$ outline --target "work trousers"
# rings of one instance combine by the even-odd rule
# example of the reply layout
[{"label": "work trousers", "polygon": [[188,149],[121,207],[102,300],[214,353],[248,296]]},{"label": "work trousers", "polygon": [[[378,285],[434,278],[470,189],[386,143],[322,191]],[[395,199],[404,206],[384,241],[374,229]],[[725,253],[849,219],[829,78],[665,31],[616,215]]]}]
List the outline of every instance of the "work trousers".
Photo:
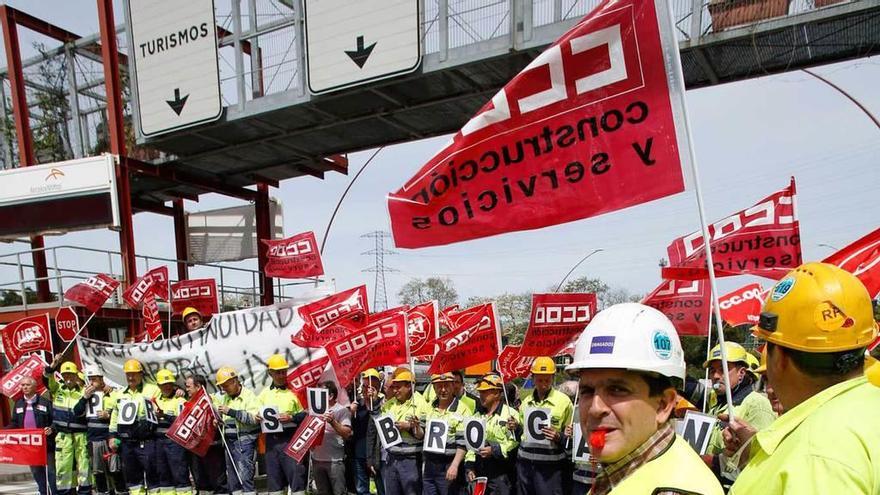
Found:
[{"label": "work trousers", "polygon": [[227,486],[231,495],[255,495],[255,490],[254,485],[256,436],[247,435],[238,437],[227,437],[226,440],[229,450],[226,456]]},{"label": "work trousers", "polygon": [[518,495],[563,495],[563,474],[566,470],[563,465],[564,461],[554,462],[537,462],[524,459],[520,457],[517,462]]},{"label": "work trousers", "polygon": [[407,456],[390,454],[382,469],[382,476],[384,483],[385,491],[385,495],[421,495],[421,486],[419,460],[415,455]]},{"label": "work trousers", "polygon": [[155,440],[137,440],[123,439],[120,445],[120,453],[126,481],[130,495],[158,494],[159,482],[156,467],[156,447]]},{"label": "work trousers", "polygon": [[303,458],[304,465],[299,463],[285,452],[289,439],[282,435],[274,435],[270,434],[266,437],[265,467],[267,478],[268,495],[285,495],[289,487],[290,494],[305,494],[308,473],[306,466],[308,457]]},{"label": "work trousers", "polygon": [[156,438],[156,462],[159,481],[159,495],[192,495],[192,487],[190,482],[189,473],[188,453],[184,448],[167,437]]},{"label": "work trousers", "polygon": [[[69,495],[74,493],[85,494],[91,494],[91,475],[87,436],[85,432],[70,433],[66,432],[59,432],[55,438],[55,466],[57,491],[59,495]],[[74,481],[74,472],[76,472],[76,478]]]}]

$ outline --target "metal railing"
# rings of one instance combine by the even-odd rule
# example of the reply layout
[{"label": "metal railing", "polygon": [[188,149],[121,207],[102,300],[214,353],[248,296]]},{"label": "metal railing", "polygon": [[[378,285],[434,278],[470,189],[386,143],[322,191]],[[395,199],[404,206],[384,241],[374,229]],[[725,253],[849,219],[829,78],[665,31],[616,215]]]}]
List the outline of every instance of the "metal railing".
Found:
[{"label": "metal railing", "polygon": [[[21,306],[26,310],[34,303],[28,303],[28,294],[34,294],[37,282],[48,281],[51,285],[52,294],[60,307],[65,290],[97,273],[103,273],[121,281],[124,276],[115,270],[122,270],[121,252],[67,245],[62,245],[33,250],[26,250],[0,255],[0,292],[12,290],[18,292],[22,300]],[[221,310],[240,309],[259,305],[262,294],[260,286],[260,272],[256,270],[213,263],[190,264],[190,270],[199,273],[190,278],[214,278],[217,282],[218,297]],[[161,265],[169,265],[169,277],[172,283],[178,281],[173,275],[178,260],[154,256],[136,255],[141,273]],[[313,284],[317,281],[287,282],[274,278],[273,283],[276,302],[295,298],[290,292],[293,287]],[[33,273],[33,266],[27,262],[35,251],[45,251],[47,261],[47,277],[36,277]],[[112,307],[122,307],[121,286],[107,302]]]}]

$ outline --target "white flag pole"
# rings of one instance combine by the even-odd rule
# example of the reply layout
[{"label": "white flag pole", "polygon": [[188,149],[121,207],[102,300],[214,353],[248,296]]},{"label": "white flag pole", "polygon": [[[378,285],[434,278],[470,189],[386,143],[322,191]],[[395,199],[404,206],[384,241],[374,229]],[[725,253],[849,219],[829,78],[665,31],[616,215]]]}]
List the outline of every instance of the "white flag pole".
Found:
[{"label": "white flag pole", "polygon": [[[704,204],[699,177],[697,161],[692,130],[689,124],[689,113],[684,91],[684,80],[677,37],[671,34],[673,49],[671,56],[672,69],[676,72],[675,76],[681,84],[681,92],[680,97],[684,116],[683,120],[688,144],[688,151],[703,239],[703,244],[709,276],[713,311],[716,321],[717,342],[720,346],[723,375],[729,418],[731,422],[735,420],[732,399],[723,331],[723,321],[720,314],[719,298],[712,254],[710,244],[710,235],[706,218]],[[655,2],[655,4],[665,3],[667,7],[667,21],[671,27],[674,21],[671,1]],[[658,10],[658,21],[661,14]],[[671,33],[671,29],[664,31]]]}]

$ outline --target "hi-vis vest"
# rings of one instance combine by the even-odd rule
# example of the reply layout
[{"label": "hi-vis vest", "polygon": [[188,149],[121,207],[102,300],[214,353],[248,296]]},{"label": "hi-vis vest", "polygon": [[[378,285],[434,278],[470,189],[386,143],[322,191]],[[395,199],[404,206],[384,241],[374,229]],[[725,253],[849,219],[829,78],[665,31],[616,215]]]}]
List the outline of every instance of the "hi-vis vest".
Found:
[{"label": "hi-vis vest", "polygon": [[241,439],[251,437],[255,438],[259,436],[260,432],[260,426],[254,416],[257,414],[258,402],[255,394],[249,389],[242,386],[239,395],[234,398],[230,398],[227,394],[223,393],[214,402],[216,406],[226,406],[230,408],[232,415],[223,415],[223,433],[227,439]]},{"label": "hi-vis vest", "polygon": [[48,381],[48,389],[52,394],[53,416],[53,427],[56,431],[64,433],[73,433],[86,432],[87,428],[87,422],[85,416],[85,404],[83,401],[83,388],[69,388],[65,385],[61,384],[55,380],[54,376],[50,375]]},{"label": "hi-vis vest", "polygon": [[723,491],[717,479],[703,461],[684,439],[676,435],[669,448],[659,456],[643,465],[617,485],[610,491],[608,495],[649,495],[665,489],[672,489],[683,492],[704,495],[723,495]]},{"label": "hi-vis vest", "polygon": [[[428,422],[432,419],[443,420],[447,421],[448,427],[445,450],[443,455],[448,456],[454,456],[459,448],[464,449],[466,448],[464,437],[464,422],[467,417],[473,415],[473,411],[470,410],[456,398],[452,402],[445,410],[441,410],[438,406],[438,402],[434,400],[434,405],[426,418],[423,426],[426,430],[425,435],[427,437]],[[424,454],[428,455],[427,450]]]},{"label": "hi-vis vest", "polygon": [[[523,428],[527,427],[524,423],[524,416],[527,408],[545,408],[550,409],[550,426],[561,432],[571,421],[573,410],[572,402],[570,398],[557,390],[551,389],[544,400],[538,401],[536,397],[536,391],[524,398],[520,407],[519,421]],[[518,457],[533,462],[557,462],[566,459],[566,452],[563,445],[553,442],[549,446],[541,443],[533,443],[528,441],[525,434],[523,434]]]},{"label": "hi-vis vest", "polygon": [[[382,414],[386,413],[393,417],[394,422],[405,421],[411,416],[417,416],[424,426],[425,419],[431,410],[430,406],[422,399],[420,395],[413,393],[412,397],[404,403],[399,403],[396,398],[385,402],[382,407]],[[388,449],[389,454],[408,456],[416,455],[422,451],[422,440],[417,439],[408,431],[401,431],[402,442]]]},{"label": "hi-vis vest", "polygon": [[[127,388],[113,392],[113,407],[109,429],[111,435],[123,439],[131,439],[144,440],[146,432],[155,429],[145,425],[150,422],[147,419],[147,403],[152,401],[161,395],[159,388],[155,384],[143,382],[137,391]],[[128,401],[136,403],[137,412],[135,422],[131,425],[119,424],[120,410]]]},{"label": "hi-vis vest", "polygon": [[180,413],[185,400],[183,397],[176,397],[173,393],[172,396],[167,398],[161,396],[156,399],[156,403],[163,415],[159,417],[156,432],[157,437],[164,438],[171,425]]},{"label": "hi-vis vest", "polygon": [[[273,406],[278,409],[278,413],[288,414],[292,416],[304,410],[296,395],[290,390],[286,388],[278,388],[271,385],[264,388],[257,397],[257,402],[260,408],[268,406]],[[290,438],[295,431],[294,427],[295,423],[291,420],[282,423],[283,431],[276,433],[268,433],[267,435]]]}]

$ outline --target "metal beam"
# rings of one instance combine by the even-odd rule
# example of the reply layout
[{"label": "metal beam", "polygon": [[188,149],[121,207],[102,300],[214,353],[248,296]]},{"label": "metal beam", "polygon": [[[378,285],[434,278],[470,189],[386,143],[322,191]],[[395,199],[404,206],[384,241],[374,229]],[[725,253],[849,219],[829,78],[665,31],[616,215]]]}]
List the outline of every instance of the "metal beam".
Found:
[{"label": "metal beam", "polygon": [[136,212],[146,212],[169,216],[173,216],[174,213],[172,208],[161,203],[147,200],[140,198],[131,198],[132,209]]},{"label": "metal beam", "polygon": [[188,266],[186,262],[188,259],[188,245],[186,235],[186,228],[184,204],[183,200],[179,199],[173,201],[172,205],[174,225],[175,236],[176,258],[179,260],[177,264],[178,280],[184,280],[188,279]]},{"label": "metal beam", "polygon": [[198,187],[213,192],[233,197],[247,201],[256,201],[258,195],[255,191],[223,183],[219,180],[204,177],[178,170],[174,167],[167,164],[160,166],[153,165],[136,159],[127,159],[129,165],[133,171],[146,175],[157,177],[180,184]]},{"label": "metal beam", "polygon": [[261,291],[261,305],[270,305],[274,303],[274,290],[273,279],[265,274],[265,269],[268,259],[268,250],[264,243],[259,241],[263,239],[271,239],[272,222],[269,201],[268,185],[263,183],[257,183],[258,195],[255,204],[255,213],[258,250],[258,269],[261,275],[260,279]]}]

